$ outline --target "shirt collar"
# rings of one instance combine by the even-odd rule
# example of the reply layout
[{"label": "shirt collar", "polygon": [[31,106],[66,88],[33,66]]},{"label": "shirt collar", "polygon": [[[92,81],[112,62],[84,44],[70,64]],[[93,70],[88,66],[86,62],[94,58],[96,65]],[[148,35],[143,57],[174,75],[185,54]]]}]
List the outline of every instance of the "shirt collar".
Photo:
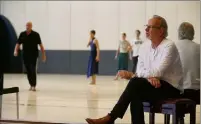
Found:
[{"label": "shirt collar", "polygon": [[[161,43],[155,48],[152,45],[152,43],[151,43],[151,47],[152,49],[157,49],[160,48],[160,47],[164,43],[165,40],[168,40],[165,38],[161,41]],[[151,41],[150,42],[151,42]]]}]

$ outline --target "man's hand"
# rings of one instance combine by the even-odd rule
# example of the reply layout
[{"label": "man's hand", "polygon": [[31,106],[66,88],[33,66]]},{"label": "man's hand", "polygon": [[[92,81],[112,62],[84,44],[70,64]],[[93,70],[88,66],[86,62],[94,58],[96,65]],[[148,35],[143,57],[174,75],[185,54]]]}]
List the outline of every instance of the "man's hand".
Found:
[{"label": "man's hand", "polygon": [[118,76],[124,79],[128,79],[127,80],[131,79],[134,75],[132,72],[129,72],[127,71],[122,70],[118,72]]},{"label": "man's hand", "polygon": [[18,52],[15,51],[14,54],[15,58],[16,57],[18,56]]},{"label": "man's hand", "polygon": [[17,43],[14,50],[14,56],[17,57],[18,56],[18,52],[20,47],[21,46]]},{"label": "man's hand", "polygon": [[161,85],[160,80],[156,78],[152,77],[153,78],[148,78],[148,80],[151,84],[153,86],[156,88],[159,88]]},{"label": "man's hand", "polygon": [[46,62],[46,55],[42,55],[42,61],[45,62]]}]

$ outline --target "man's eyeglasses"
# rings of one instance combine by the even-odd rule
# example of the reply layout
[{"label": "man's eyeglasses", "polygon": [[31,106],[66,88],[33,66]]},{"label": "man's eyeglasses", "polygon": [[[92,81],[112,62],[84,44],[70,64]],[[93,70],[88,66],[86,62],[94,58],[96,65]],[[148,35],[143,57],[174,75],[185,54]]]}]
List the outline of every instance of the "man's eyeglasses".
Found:
[{"label": "man's eyeglasses", "polygon": [[150,29],[151,28],[160,29],[162,27],[158,26],[148,25],[144,25],[146,28]]}]

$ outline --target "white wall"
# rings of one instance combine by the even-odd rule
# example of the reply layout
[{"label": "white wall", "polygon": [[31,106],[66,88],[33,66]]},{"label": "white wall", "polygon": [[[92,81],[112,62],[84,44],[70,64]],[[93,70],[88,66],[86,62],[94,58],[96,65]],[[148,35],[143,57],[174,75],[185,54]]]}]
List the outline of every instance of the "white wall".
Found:
[{"label": "white wall", "polygon": [[200,1],[2,1],[1,10],[2,14],[9,18],[13,24],[18,34],[25,29],[25,25],[27,21],[32,21],[35,30],[40,33],[42,40],[45,45],[46,49],[55,50],[89,50],[86,47],[89,37],[89,31],[94,28],[97,32],[97,38],[99,39],[101,50],[113,50],[117,48],[118,41],[120,38],[120,32],[126,32],[129,40],[133,38],[135,29],[140,29],[142,33],[142,38],[144,38],[144,26],[149,18],[155,14],[161,15],[167,20],[169,28],[169,38],[175,41],[177,40],[177,29],[180,23],[184,21],[189,21],[194,25],[195,29],[195,42],[200,43]]}]

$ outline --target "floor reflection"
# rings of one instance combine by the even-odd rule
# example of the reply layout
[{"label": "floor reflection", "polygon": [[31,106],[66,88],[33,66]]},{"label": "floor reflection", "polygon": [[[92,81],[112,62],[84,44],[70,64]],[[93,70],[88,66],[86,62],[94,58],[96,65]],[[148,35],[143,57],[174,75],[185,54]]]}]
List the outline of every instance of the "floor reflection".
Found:
[{"label": "floor reflection", "polygon": [[26,118],[38,119],[37,118],[37,92],[29,92],[28,97],[27,103],[26,114]]},{"label": "floor reflection", "polygon": [[87,94],[88,92],[87,97],[87,101],[88,111],[89,113],[88,112],[89,117],[97,117],[98,115],[98,101],[99,97],[98,93],[97,88],[96,86],[89,86],[88,90]]}]

